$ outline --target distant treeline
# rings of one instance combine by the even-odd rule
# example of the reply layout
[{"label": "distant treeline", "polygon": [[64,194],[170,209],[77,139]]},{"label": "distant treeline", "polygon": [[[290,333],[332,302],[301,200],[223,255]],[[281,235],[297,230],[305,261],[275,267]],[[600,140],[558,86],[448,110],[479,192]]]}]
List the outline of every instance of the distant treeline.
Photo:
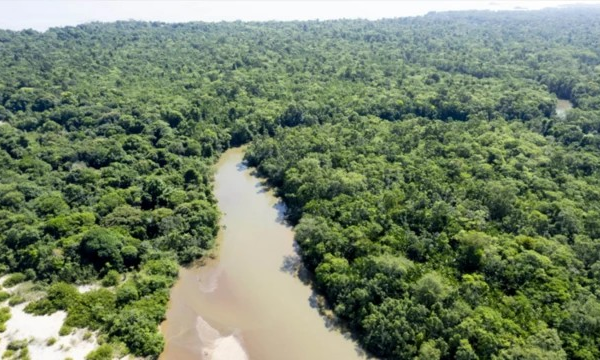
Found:
[{"label": "distant treeline", "polygon": [[[212,165],[223,149],[252,141],[246,159],[272,182],[289,207],[288,219],[297,226],[297,238],[305,264],[315,273],[316,285],[367,350],[384,359],[596,359],[600,357],[600,136],[600,9],[592,8],[525,12],[458,12],[380,21],[351,20],[294,22],[165,24],[140,22],[94,23],[45,31],[0,31],[0,272],[14,273],[12,282],[32,279],[45,286],[47,296],[26,306],[37,315],[66,309],[65,333],[72,327],[98,329],[114,350],[124,347],[136,355],[156,357],[165,345],[156,325],[163,320],[170,288],[176,279],[178,266],[203,256],[214,244],[219,215],[212,193]],[[554,116],[557,98],[569,99],[575,106],[564,119]],[[79,295],[73,285],[99,280],[105,287]]]}]

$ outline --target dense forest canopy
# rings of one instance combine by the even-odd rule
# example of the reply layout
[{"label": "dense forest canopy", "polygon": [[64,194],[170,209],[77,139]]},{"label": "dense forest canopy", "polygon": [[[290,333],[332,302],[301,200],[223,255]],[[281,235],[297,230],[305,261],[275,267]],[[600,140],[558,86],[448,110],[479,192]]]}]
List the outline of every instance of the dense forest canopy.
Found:
[{"label": "dense forest canopy", "polygon": [[[179,266],[202,256],[213,246],[219,216],[212,193],[211,166],[225,148],[251,142],[246,159],[268,179],[288,205],[303,260],[315,276],[315,284],[369,352],[384,359],[596,359],[600,357],[600,61],[600,8],[517,12],[476,12],[434,13],[421,17],[374,21],[357,20],[253,23],[201,23],[173,24],[137,22],[94,23],[45,31],[0,32],[0,272],[13,273],[4,287],[29,279],[43,285],[47,297],[29,303],[26,310],[39,315],[67,309],[66,328],[83,327],[101,331],[110,343],[122,343],[135,355],[158,356],[165,343],[157,329]],[[576,106],[564,118],[555,115],[556,98],[568,99]],[[106,287],[80,295],[72,285],[98,280]]]}]

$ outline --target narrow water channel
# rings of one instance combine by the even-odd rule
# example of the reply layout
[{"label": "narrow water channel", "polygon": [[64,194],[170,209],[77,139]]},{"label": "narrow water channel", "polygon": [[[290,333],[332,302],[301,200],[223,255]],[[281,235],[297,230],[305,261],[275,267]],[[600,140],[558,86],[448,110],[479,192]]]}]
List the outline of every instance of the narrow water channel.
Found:
[{"label": "narrow water channel", "polygon": [[221,360],[277,360],[364,359],[356,344],[338,331],[327,327],[325,321],[314,307],[313,292],[289,269],[298,259],[293,246],[293,229],[284,223],[282,217],[284,206],[261,183],[242,162],[244,151],[238,148],[225,151],[217,165],[215,180],[215,195],[222,213],[218,257],[207,262],[204,266],[181,270],[180,278],[172,290],[167,317],[161,328],[166,340],[165,352],[160,357],[164,360],[208,359]]}]

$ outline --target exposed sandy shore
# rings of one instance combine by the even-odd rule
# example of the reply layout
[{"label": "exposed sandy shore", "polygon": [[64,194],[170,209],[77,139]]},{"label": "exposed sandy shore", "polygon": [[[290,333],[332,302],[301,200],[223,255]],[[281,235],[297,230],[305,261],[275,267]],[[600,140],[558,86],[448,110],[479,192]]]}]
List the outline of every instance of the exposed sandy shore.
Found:
[{"label": "exposed sandy shore", "polygon": [[[32,360],[63,360],[70,357],[74,360],[83,360],[87,354],[97,347],[96,334],[88,334],[88,338],[84,339],[88,331],[84,329],[78,329],[71,334],[64,336],[59,336],[59,331],[62,326],[67,314],[63,311],[58,311],[50,315],[37,316],[23,312],[27,303],[16,305],[11,308],[6,300],[0,306],[10,308],[11,317],[6,323],[6,331],[0,334],[0,356],[4,353],[9,342],[19,340],[28,340],[29,355]],[[21,287],[27,285],[21,284],[12,288],[2,289],[12,294],[19,292]],[[57,341],[48,347],[48,340],[53,338]],[[7,278],[2,276],[0,283]]]},{"label": "exposed sandy shore", "polygon": [[245,352],[238,339],[233,335],[228,336],[220,338],[216,340],[214,344],[214,348],[212,353],[211,360],[248,360],[248,357]]},{"label": "exposed sandy shore", "polygon": [[[28,346],[31,360],[63,360],[69,356],[75,360],[80,359],[84,359],[86,355],[97,347],[95,336],[93,335],[84,341],[85,330],[80,329],[72,334],[65,336],[59,336],[59,331],[66,317],[66,313],[61,310],[50,315],[42,316],[36,316],[28,314],[23,311],[25,304],[22,304],[11,307],[11,317],[6,324],[6,330],[2,335],[0,339],[0,353],[4,353],[9,342],[15,340],[22,340],[26,339],[30,341]],[[52,338],[57,340],[51,347],[47,345],[48,340]]]},{"label": "exposed sandy shore", "polygon": [[198,335],[203,345],[203,360],[248,360],[248,357],[239,339],[235,335],[221,336],[217,330],[213,328],[205,321],[201,317],[197,317],[197,329]]}]

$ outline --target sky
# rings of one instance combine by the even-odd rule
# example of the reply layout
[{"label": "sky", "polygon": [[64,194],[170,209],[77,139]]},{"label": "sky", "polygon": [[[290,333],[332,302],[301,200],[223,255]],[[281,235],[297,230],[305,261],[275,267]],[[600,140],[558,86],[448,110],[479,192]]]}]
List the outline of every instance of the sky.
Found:
[{"label": "sky", "polygon": [[232,1],[164,1],[130,0],[126,1],[106,0],[0,0],[0,29],[20,30],[30,28],[43,32],[50,27],[73,25],[94,21],[141,20],[171,22],[206,21],[226,21],[245,20],[249,21],[334,19],[351,18],[376,19],[423,15],[431,11],[476,10],[492,10],[537,9],[584,3],[600,4],[600,0],[540,1],[481,0],[453,1],[428,0],[414,1],[332,1],[328,0],[296,1],[287,0],[255,1],[250,0]]}]

